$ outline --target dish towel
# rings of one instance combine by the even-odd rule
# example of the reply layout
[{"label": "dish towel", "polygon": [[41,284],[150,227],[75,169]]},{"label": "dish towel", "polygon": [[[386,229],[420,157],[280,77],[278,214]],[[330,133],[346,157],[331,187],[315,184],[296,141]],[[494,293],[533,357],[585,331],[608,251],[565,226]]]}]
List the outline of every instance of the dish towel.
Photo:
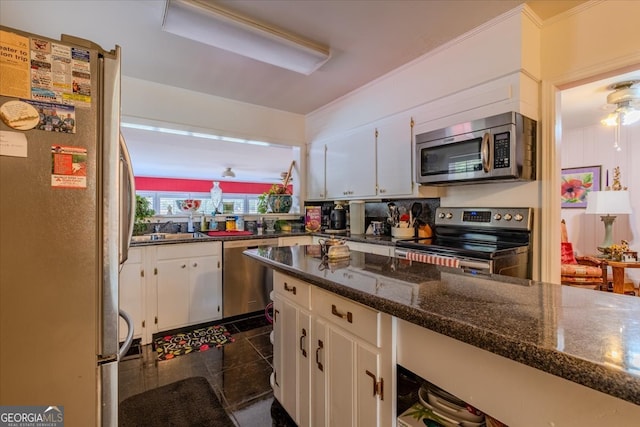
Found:
[{"label": "dish towel", "polygon": [[461,267],[460,266],[460,262],[458,259],[446,257],[411,252],[407,252],[406,259],[419,262],[439,265],[457,268]]}]

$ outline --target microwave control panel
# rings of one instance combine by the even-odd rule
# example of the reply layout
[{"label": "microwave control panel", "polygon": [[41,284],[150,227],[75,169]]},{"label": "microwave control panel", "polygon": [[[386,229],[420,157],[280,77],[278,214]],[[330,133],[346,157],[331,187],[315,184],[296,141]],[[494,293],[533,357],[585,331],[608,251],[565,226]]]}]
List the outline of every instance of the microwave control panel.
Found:
[{"label": "microwave control panel", "polygon": [[493,169],[510,168],[510,132],[504,132],[494,135],[494,154]]}]

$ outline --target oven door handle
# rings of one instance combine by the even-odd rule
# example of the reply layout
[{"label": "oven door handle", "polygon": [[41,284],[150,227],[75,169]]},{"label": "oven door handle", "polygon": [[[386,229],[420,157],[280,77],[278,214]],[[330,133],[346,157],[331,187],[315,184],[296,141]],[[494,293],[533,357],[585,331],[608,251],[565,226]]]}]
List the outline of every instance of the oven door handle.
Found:
[{"label": "oven door handle", "polygon": [[487,131],[483,136],[481,147],[481,160],[484,172],[487,173],[490,171],[491,163],[491,149],[490,151],[491,134]]},{"label": "oven door handle", "polygon": [[410,251],[396,248],[394,254],[395,252],[395,257],[400,258],[406,258]]},{"label": "oven door handle", "polygon": [[[462,257],[456,256],[452,256],[448,255],[447,258],[453,258],[459,260],[459,268],[460,268],[466,271],[480,272],[484,272],[488,274],[491,272],[491,261],[478,261]],[[396,248],[394,253],[397,258],[407,259],[407,258],[410,253],[430,255],[434,256],[443,257],[442,254],[433,253],[421,251],[408,250],[406,249]]]},{"label": "oven door handle", "polygon": [[459,258],[460,264],[460,268],[466,269],[481,270],[485,270],[489,272],[491,266],[490,262],[484,262],[471,260],[463,258]]}]

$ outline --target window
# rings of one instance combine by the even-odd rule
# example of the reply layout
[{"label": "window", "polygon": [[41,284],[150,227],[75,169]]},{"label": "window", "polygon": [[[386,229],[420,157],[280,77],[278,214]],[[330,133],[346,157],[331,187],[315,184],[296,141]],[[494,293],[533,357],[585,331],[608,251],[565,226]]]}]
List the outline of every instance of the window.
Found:
[{"label": "window", "polygon": [[[201,206],[198,213],[212,214],[213,210],[213,203],[209,193],[191,193],[169,192],[156,192],[140,191],[136,194],[147,198],[150,202],[157,215],[161,215],[176,214],[180,213],[176,204],[176,200],[193,199],[198,199],[202,200]],[[234,203],[233,214],[257,214],[257,207],[259,194],[223,194],[223,203],[230,202]],[[168,211],[171,206],[171,212]]]}]

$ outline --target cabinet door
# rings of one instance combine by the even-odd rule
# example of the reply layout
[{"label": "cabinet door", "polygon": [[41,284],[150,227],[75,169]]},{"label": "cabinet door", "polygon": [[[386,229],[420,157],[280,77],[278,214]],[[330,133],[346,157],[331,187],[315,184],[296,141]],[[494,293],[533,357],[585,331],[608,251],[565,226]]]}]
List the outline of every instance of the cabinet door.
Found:
[{"label": "cabinet door", "polygon": [[[384,391],[384,384],[381,380],[380,361],[380,354],[377,350],[362,343],[358,343],[356,349],[357,355],[355,364],[356,368],[357,388],[356,393],[357,425],[362,426],[378,426],[383,427],[387,425],[381,418],[381,401]],[[391,399],[391,396],[387,396],[386,399]]]},{"label": "cabinet door", "polygon": [[298,418],[296,421],[299,427],[306,427],[314,425],[311,421],[311,378],[312,360],[311,323],[311,313],[301,309],[298,312],[298,341],[296,350],[297,354],[298,368]]},{"label": "cabinet door", "polygon": [[196,257],[189,259],[189,322],[194,324],[222,318],[221,301],[222,275],[221,260],[219,256],[206,256],[204,257]]},{"label": "cabinet door", "polygon": [[330,324],[326,324],[326,331],[327,383],[326,403],[328,412],[328,426],[355,426],[355,413],[356,407],[355,403],[356,391],[354,380],[354,365],[356,350],[354,339],[339,329]]},{"label": "cabinet door", "polygon": [[326,195],[325,168],[325,159],[326,147],[324,143],[311,144],[308,154],[307,190],[307,199],[314,200],[320,200],[325,199]]},{"label": "cabinet door", "polygon": [[273,364],[276,382],[274,386],[274,395],[299,427],[310,426],[310,400],[311,396],[310,365],[309,349],[311,336],[311,317],[309,312],[302,310],[295,304],[276,294],[274,300],[275,317],[274,322],[274,345]]},{"label": "cabinet door", "polygon": [[327,199],[333,199],[376,196],[376,164],[375,141],[375,129],[371,127],[366,127],[345,135],[327,141],[326,164],[326,181]]},{"label": "cabinet door", "polygon": [[413,190],[413,176],[412,135],[411,118],[407,116],[402,116],[390,119],[380,123],[377,129],[376,149],[377,155],[377,172],[378,194],[383,197],[407,195],[411,195]]},{"label": "cabinet door", "polygon": [[[141,338],[143,334],[144,308],[144,279],[143,248],[131,248],[129,252],[129,258],[122,267],[119,276],[119,307],[131,316],[133,323],[134,332],[133,334],[134,338]],[[123,341],[126,337],[128,331],[126,323],[120,317],[119,324],[119,340]]]},{"label": "cabinet door", "polygon": [[326,325],[327,323],[322,318],[314,317],[312,325],[310,349],[312,349],[311,360],[311,425],[320,427],[328,425],[327,420],[327,408],[326,404],[327,400],[327,388],[326,384],[327,382]]},{"label": "cabinet door", "polygon": [[283,303],[283,299],[275,293],[273,297],[273,356],[272,360],[273,372],[274,370],[272,385],[274,396],[279,402],[283,401],[281,382],[282,368],[282,353],[283,349],[282,342],[284,321],[282,321]]},{"label": "cabinet door", "polygon": [[158,330],[163,331],[188,325],[189,321],[189,259],[169,259],[167,260],[158,260],[157,265],[158,272],[157,277],[157,304]]},{"label": "cabinet door", "polygon": [[296,361],[298,329],[297,324],[297,309],[293,304],[285,300],[280,304],[281,308],[279,317],[280,327],[282,334],[280,341],[281,348],[280,357],[281,357],[280,370],[278,377],[281,390],[281,398],[280,402],[285,409],[293,419],[297,422],[297,382]]}]

